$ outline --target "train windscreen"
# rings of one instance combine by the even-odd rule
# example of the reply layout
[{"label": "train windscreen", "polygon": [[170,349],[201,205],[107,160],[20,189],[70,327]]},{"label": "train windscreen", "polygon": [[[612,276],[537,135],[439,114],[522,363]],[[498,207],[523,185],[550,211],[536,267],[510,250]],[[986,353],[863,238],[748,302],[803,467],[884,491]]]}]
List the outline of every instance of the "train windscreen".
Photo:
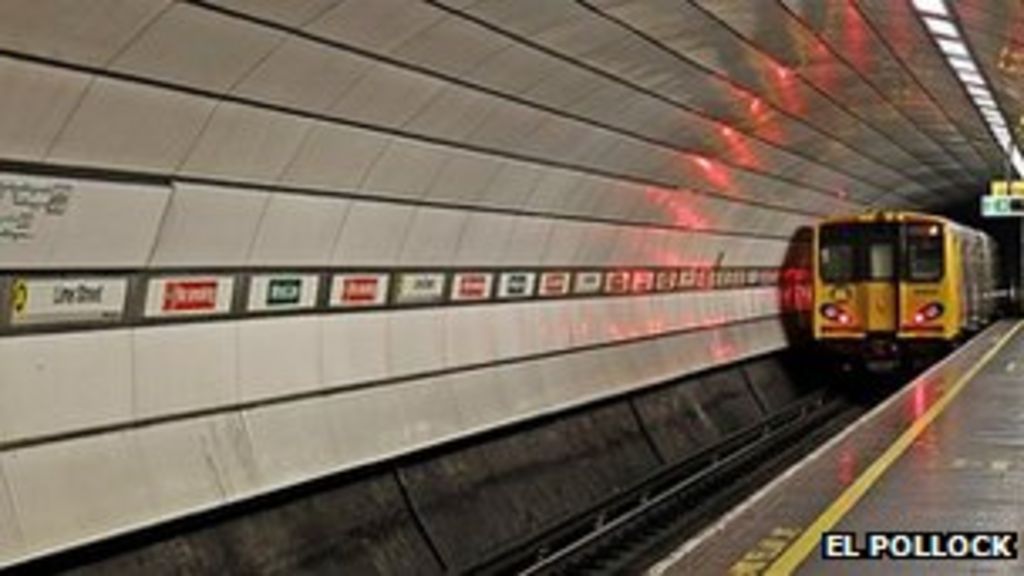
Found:
[{"label": "train windscreen", "polygon": [[846,225],[829,225],[821,227],[819,238],[819,257],[820,273],[822,280],[832,283],[852,282],[856,276],[856,270],[857,234],[854,226]]},{"label": "train windscreen", "polygon": [[898,277],[901,234],[900,225],[892,223],[845,223],[825,225],[820,228],[819,241],[819,259],[821,280],[830,283],[839,283],[859,281],[893,281]]},{"label": "train windscreen", "polygon": [[941,224],[909,224],[906,228],[906,235],[907,257],[905,263],[905,278],[912,281],[927,282],[935,282],[942,278],[944,263],[943,237]]}]

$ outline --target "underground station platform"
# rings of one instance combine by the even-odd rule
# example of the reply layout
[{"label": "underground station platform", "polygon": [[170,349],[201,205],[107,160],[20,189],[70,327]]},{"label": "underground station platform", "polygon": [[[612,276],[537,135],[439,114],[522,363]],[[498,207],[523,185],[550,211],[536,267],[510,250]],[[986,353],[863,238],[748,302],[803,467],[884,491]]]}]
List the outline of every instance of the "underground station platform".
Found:
[{"label": "underground station platform", "polygon": [[1024,442],[1020,434],[1024,419],[1024,387],[1020,384],[1024,365],[1024,320],[997,322],[854,423],[650,569],[651,576],[694,574],[767,574],[1020,573],[1024,568],[1019,556],[1019,531],[1024,519]]}]

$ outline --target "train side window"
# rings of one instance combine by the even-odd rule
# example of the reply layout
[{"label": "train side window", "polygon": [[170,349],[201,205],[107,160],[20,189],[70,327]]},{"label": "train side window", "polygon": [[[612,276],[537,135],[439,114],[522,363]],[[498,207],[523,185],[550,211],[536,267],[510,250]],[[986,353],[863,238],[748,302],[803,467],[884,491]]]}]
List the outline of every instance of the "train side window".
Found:
[{"label": "train side window", "polygon": [[907,226],[907,247],[905,267],[905,276],[907,280],[923,282],[935,282],[943,278],[944,256],[942,227],[938,224],[914,224]]}]

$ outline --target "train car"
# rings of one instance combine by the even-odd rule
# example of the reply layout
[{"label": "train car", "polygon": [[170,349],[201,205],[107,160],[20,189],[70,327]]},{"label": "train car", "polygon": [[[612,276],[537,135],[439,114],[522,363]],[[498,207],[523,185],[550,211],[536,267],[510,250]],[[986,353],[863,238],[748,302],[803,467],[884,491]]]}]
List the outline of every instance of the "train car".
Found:
[{"label": "train car", "polygon": [[941,217],[911,212],[870,212],[865,214],[827,219],[816,226],[814,237],[814,300],[813,331],[815,340],[828,349],[850,360],[860,361],[869,368],[908,364],[912,358],[931,357],[945,350],[992,319],[996,311],[996,245],[988,235]]}]

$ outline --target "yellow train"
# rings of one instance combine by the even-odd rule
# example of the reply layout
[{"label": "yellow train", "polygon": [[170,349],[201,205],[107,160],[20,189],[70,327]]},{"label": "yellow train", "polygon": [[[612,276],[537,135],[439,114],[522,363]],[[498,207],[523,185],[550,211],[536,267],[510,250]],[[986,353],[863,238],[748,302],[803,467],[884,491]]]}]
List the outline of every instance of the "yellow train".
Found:
[{"label": "yellow train", "polygon": [[996,310],[997,255],[995,243],[988,235],[941,217],[909,212],[871,212],[859,215],[827,219],[816,226],[814,237],[814,296],[813,333],[816,340],[827,348],[844,356],[862,360],[869,366],[896,363],[945,349],[966,334],[978,329],[994,317]]}]

